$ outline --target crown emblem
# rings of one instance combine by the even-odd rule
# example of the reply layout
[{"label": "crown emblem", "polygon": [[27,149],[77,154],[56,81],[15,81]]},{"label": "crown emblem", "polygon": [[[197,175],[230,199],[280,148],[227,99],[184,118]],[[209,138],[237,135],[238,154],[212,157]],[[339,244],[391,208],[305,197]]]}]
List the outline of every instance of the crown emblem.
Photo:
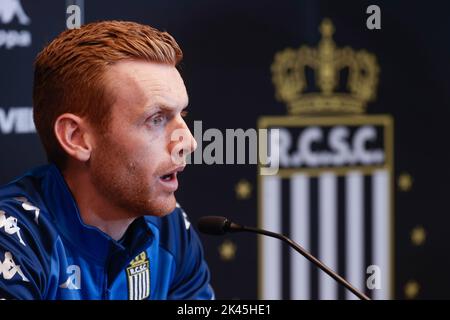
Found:
[{"label": "crown emblem", "polygon": [[130,267],[135,267],[144,263],[147,262],[147,255],[145,251],[144,251],[141,253],[133,259],[130,263]]},{"label": "crown emblem", "polygon": [[355,51],[349,47],[337,48],[332,36],[334,32],[334,27],[330,19],[324,19],[319,29],[322,37],[317,48],[303,46],[298,49],[289,48],[277,53],[271,67],[272,77],[276,92],[276,98],[287,104],[289,113],[294,114],[346,113],[353,114],[364,113],[367,103],[376,99],[376,89],[378,82],[379,69],[375,55],[363,50]]}]

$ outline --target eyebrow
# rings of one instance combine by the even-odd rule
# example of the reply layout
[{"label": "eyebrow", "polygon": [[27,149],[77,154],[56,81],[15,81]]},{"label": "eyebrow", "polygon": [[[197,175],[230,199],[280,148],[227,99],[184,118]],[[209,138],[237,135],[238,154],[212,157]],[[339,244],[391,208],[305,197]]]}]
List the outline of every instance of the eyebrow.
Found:
[{"label": "eyebrow", "polygon": [[[178,110],[178,108],[169,107],[164,101],[158,100],[160,101],[155,101],[154,103],[147,105],[144,108],[144,114],[147,115],[151,114],[151,113],[155,112],[155,109],[159,111],[172,112],[175,110]],[[182,107],[180,111],[184,111],[188,108],[189,104],[189,95],[185,106]]]},{"label": "eyebrow", "polygon": [[162,111],[171,112],[173,112],[175,110],[180,110],[182,111],[187,109],[189,107],[187,106],[182,107],[184,108],[178,109],[180,108],[175,108],[169,107],[165,105],[159,105],[157,106],[152,108],[151,106],[151,109],[158,109]]},{"label": "eyebrow", "polygon": [[[146,117],[153,113],[162,111],[163,112],[173,113],[176,110],[178,110],[178,108],[173,108],[163,104],[158,104],[151,106],[147,106],[144,108],[144,112],[142,114]],[[188,109],[188,105],[185,105],[180,111],[180,112],[185,111]]]}]

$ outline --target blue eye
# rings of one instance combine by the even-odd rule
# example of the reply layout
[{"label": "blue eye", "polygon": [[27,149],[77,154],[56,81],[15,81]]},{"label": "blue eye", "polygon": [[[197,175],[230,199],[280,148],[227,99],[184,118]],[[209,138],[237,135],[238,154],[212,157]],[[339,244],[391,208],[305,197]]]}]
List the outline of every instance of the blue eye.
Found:
[{"label": "blue eye", "polygon": [[157,125],[161,123],[163,120],[161,116],[157,116],[159,117],[156,117],[152,119],[152,123],[153,125]]},{"label": "blue eye", "polygon": [[153,126],[158,126],[162,124],[165,120],[165,116],[164,116],[160,114],[156,114],[156,115],[150,118],[150,124]]}]

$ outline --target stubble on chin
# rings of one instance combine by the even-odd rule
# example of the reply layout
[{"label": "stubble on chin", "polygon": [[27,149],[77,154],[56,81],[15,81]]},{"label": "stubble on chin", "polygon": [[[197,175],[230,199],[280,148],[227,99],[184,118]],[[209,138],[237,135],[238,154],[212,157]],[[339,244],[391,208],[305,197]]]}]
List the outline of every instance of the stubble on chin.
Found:
[{"label": "stubble on chin", "polygon": [[90,162],[90,166],[92,182],[101,195],[116,206],[121,208],[127,215],[127,217],[138,217],[148,215],[162,217],[172,212],[176,206],[176,202],[174,193],[170,193],[158,192],[155,184],[159,181],[154,181],[150,184],[146,179],[146,174],[138,168],[144,168],[144,166],[128,158],[127,154],[116,150],[115,146],[105,141]]}]

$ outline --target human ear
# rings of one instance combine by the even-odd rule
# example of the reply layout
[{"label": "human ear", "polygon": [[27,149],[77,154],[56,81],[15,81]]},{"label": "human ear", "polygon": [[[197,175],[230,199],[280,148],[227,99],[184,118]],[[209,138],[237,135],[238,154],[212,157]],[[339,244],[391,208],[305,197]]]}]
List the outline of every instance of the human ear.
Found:
[{"label": "human ear", "polygon": [[92,149],[92,144],[90,140],[90,129],[88,124],[85,119],[70,113],[66,113],[59,116],[56,120],[54,126],[54,133],[60,145],[68,155],[80,161],[85,162],[89,160]]}]

